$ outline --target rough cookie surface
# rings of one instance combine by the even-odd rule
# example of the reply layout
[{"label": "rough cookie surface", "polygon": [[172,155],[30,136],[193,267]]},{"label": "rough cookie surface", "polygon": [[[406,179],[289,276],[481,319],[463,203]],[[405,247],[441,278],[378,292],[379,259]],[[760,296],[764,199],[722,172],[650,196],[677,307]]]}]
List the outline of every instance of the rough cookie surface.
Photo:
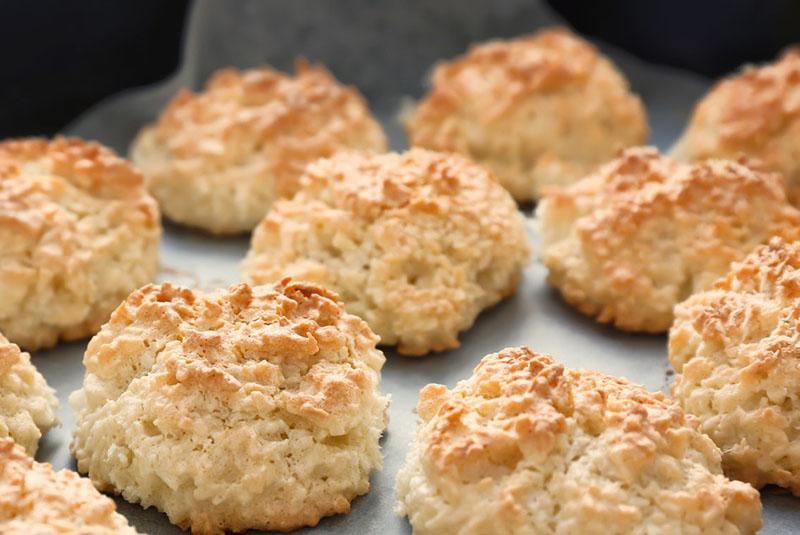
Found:
[{"label": "rough cookie surface", "polygon": [[43,376],[39,373],[31,362],[29,353],[21,352],[17,345],[10,342],[0,333],[0,437],[11,437],[32,456],[37,452],[39,438],[57,423],[56,412],[58,404],[54,390],[48,386]]},{"label": "rough cookie surface", "polygon": [[5,535],[46,535],[69,534],[92,535],[136,535],[136,530],[128,525],[127,520],[116,512],[116,506],[111,499],[100,494],[92,485],[90,481],[69,470],[53,471],[51,465],[36,462],[18,445],[8,438],[1,438],[0,443],[0,531]]},{"label": "rough cookie surface", "polygon": [[167,217],[177,222],[219,234],[241,233],[252,230],[267,212],[275,200],[296,193],[300,176],[307,163],[345,148],[381,152],[387,147],[381,126],[373,119],[363,98],[354,88],[342,86],[325,68],[299,62],[294,77],[266,68],[241,72],[230,69],[219,71],[210,80],[202,94],[182,90],[164,110],[156,123],[143,129],[135,141],[131,151],[132,159],[147,177],[149,186]]},{"label": "rough cookie surface", "polygon": [[414,149],[402,154],[369,155],[346,153],[309,165],[302,190],[291,200],[278,202],[255,231],[251,247],[242,267],[245,278],[258,284],[278,280],[284,276],[318,282],[340,293],[350,312],[364,319],[381,338],[381,344],[397,345],[400,353],[416,355],[458,347],[458,333],[472,325],[479,312],[514,292],[529,254],[523,220],[512,199],[487,171],[459,156]]},{"label": "rough cookie surface", "polygon": [[157,269],[157,258],[161,229],[157,205],[145,190],[143,178],[129,163],[98,143],[60,137],[51,141],[37,138],[0,142],[0,309],[0,330],[12,341],[29,350],[51,347],[60,339],[75,340],[94,334],[107,319],[116,306],[133,290],[154,279]]},{"label": "rough cookie surface", "polygon": [[678,373],[673,388],[673,395],[688,413],[696,415],[701,421],[701,430],[712,438],[723,452],[723,467],[726,474],[759,487],[768,484],[781,485],[800,497],[800,242],[787,243],[777,238],[755,251],[707,291],[693,296],[676,307],[676,318],[669,337],[669,358]]},{"label": "rough cookie surface", "polygon": [[412,145],[465,154],[494,171],[501,183],[519,202],[539,198],[546,186],[572,183],[596,166],[612,158],[619,149],[644,143],[648,134],[644,108],[639,98],[630,93],[627,82],[614,66],[591,45],[565,29],[556,28],[508,41],[497,40],[475,46],[462,57],[439,65],[434,70],[431,89],[408,118],[406,125]]},{"label": "rough cookie surface", "polygon": [[361,319],[346,313],[336,295],[314,285],[286,281],[273,286],[252,287],[242,284],[207,295],[167,284],[147,286],[131,294],[89,344],[84,360],[86,371],[84,386],[69,398],[78,419],[71,447],[80,471],[88,474],[98,488],[120,493],[125,499],[165,511],[173,523],[199,534],[251,529],[288,530],[317,523],[322,516],[347,512],[353,498],[369,491],[369,473],[382,465],[378,440],[386,424],[387,398],[379,393],[380,371],[385,357],[376,347],[377,337]]},{"label": "rough cookie surface", "polygon": [[415,534],[537,534],[560,533],[602,534],[687,533],[755,533],[762,525],[759,493],[746,483],[729,480],[722,474],[719,451],[708,437],[698,432],[697,421],[659,393],[651,393],[637,385],[598,372],[567,370],[548,356],[535,353],[526,348],[510,348],[483,358],[471,377],[450,390],[442,385],[431,384],[421,390],[418,411],[421,421],[404,466],[397,475],[398,513],[409,518]]},{"label": "rough cookie surface", "polygon": [[800,213],[787,202],[780,175],[763,171],[748,161],[711,160],[693,165],[681,164],[662,156],[653,148],[632,148],[593,174],[567,189],[549,192],[538,206],[537,219],[542,239],[542,260],[549,269],[549,283],[560,290],[565,299],[583,313],[627,331],[666,332],[672,324],[674,306],[690,295],[709,288],[716,279],[728,272],[731,262],[739,260],[776,234],[792,239],[800,238]]},{"label": "rough cookie surface", "polygon": [[697,104],[686,130],[670,153],[678,159],[699,160],[710,158],[734,158],[741,154],[761,159],[768,169],[782,173],[786,182],[790,198],[794,204],[800,204],[800,49],[793,49],[786,53],[776,62],[759,67],[747,67],[743,71],[720,82]]}]

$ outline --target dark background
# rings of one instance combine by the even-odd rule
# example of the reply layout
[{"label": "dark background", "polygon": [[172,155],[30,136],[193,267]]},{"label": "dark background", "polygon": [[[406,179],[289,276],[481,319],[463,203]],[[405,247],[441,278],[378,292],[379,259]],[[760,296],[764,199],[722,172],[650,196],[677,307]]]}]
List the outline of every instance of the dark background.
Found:
[{"label": "dark background", "polygon": [[170,74],[178,64],[184,17],[189,2],[185,0],[0,0],[0,137],[54,133],[98,100],[124,89],[157,81]]},{"label": "dark background", "polygon": [[[172,73],[178,65],[184,23],[190,0],[35,0],[0,0],[0,62],[0,137],[40,134],[53,134],[97,101],[121,90],[154,82]],[[679,67],[710,77],[717,77],[733,70],[743,63],[769,60],[788,45],[800,41],[800,0],[669,0],[610,0],[600,1],[570,0],[549,0],[550,4],[581,33],[621,47],[645,60]]]}]

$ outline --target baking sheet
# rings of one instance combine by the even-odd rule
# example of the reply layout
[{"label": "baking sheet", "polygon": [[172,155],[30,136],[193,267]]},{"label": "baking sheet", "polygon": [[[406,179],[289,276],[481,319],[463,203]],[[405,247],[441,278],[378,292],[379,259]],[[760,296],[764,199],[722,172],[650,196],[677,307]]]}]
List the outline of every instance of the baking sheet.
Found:
[{"label": "baking sheet", "polygon": [[[250,67],[267,63],[288,70],[298,54],[326,64],[344,82],[358,85],[387,129],[393,149],[405,148],[405,139],[394,117],[405,99],[422,94],[427,70],[437,60],[459,54],[472,42],[493,37],[517,35],[560,22],[545,5],[527,0],[479,1],[451,0],[404,0],[388,1],[352,0],[238,1],[197,1],[189,21],[182,67],[172,79],[156,86],[127,92],[96,107],[66,129],[66,133],[102,141],[124,154],[137,129],[152,118],[180,85],[198,88],[213,70],[230,65]],[[592,368],[627,377],[652,389],[664,389],[668,383],[665,336],[631,336],[600,325],[575,313],[544,283],[545,269],[535,261],[526,270],[522,284],[514,296],[479,317],[474,327],[462,335],[460,349],[417,359],[402,357],[388,349],[382,389],[392,395],[389,429],[382,441],[385,462],[383,470],[373,475],[371,493],[354,501],[351,513],[323,520],[318,527],[301,532],[410,534],[408,522],[393,515],[395,474],[401,465],[416,424],[414,410],[419,389],[431,381],[451,386],[468,375],[482,356],[507,346],[526,344],[539,351],[550,353],[567,366]],[[648,107],[653,143],[665,149],[680,131],[695,100],[707,90],[711,81],[672,69],[654,66],[600,44],[624,71]],[[238,264],[248,247],[248,238],[217,239],[167,224],[161,249],[162,269],[159,278],[208,288],[239,282]],[[37,458],[58,467],[76,468],[67,450],[73,419],[66,397],[81,385],[83,374],[81,362],[85,341],[34,354],[34,362],[59,394],[61,426],[44,437]],[[769,488],[763,492],[765,533],[792,533],[800,524],[800,501],[782,490]],[[120,510],[142,533],[180,533],[163,514],[118,500]]]}]

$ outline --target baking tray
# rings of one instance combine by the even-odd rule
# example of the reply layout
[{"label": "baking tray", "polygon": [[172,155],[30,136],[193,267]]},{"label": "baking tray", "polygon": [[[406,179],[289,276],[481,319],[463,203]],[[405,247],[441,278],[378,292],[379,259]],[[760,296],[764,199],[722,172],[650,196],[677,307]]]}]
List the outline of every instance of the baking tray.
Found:
[{"label": "baking tray", "polygon": [[[426,75],[434,61],[460,54],[471,42],[520,34],[561,22],[545,5],[527,0],[478,1],[458,0],[403,0],[379,2],[367,0],[297,0],[293,2],[209,1],[194,3],[188,24],[182,65],[175,77],[155,86],[128,92],[104,102],[69,126],[64,133],[101,141],[124,153],[139,127],[150,121],[179,86],[200,87],[212,70],[230,65],[248,67],[266,64],[289,70],[298,54],[326,64],[342,81],[358,86],[385,127],[394,149],[403,149],[407,143],[395,116],[405,101],[423,93]],[[468,375],[482,356],[507,346],[526,344],[539,351],[549,353],[568,366],[590,368],[627,377],[652,389],[666,389],[670,379],[665,337],[623,334],[577,314],[545,285],[545,269],[535,261],[525,270],[523,281],[514,296],[481,315],[473,328],[462,334],[460,349],[421,358],[407,358],[387,349],[382,388],[392,396],[389,428],[381,442],[385,459],[383,470],[372,475],[370,493],[355,500],[350,513],[322,520],[318,527],[300,532],[410,534],[408,522],[393,515],[394,479],[416,426],[414,410],[419,389],[431,381],[451,386]],[[598,44],[621,67],[646,104],[652,129],[651,142],[663,149],[679,134],[695,100],[707,90],[711,81],[687,73],[646,64],[613,48]],[[238,264],[247,251],[248,237],[218,239],[165,223],[159,279],[210,288],[239,282]],[[82,357],[85,341],[34,354],[33,361],[59,394],[61,426],[45,435],[37,457],[58,467],[76,468],[67,448],[74,421],[66,397],[80,386],[83,376]],[[800,526],[800,501],[781,489],[768,488],[763,491],[765,534],[792,533]],[[119,500],[119,509],[143,534],[181,533],[153,508],[146,510]],[[533,247],[538,241],[529,223]]]}]

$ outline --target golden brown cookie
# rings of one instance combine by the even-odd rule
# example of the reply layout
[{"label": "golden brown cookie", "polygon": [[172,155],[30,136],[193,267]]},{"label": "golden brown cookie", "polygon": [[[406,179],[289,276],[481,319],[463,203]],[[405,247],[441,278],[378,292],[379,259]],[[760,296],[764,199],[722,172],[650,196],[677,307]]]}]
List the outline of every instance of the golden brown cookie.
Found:
[{"label": "golden brown cookie", "polygon": [[50,464],[38,463],[26,454],[22,447],[9,438],[0,438],[0,533],[7,535],[54,535],[58,534],[103,535],[136,535],[136,530],[128,525],[127,519],[116,512],[116,506],[111,499],[99,493],[88,480],[69,470],[54,471]]},{"label": "golden brown cookie", "polygon": [[32,456],[36,453],[40,437],[57,423],[56,411],[58,404],[55,393],[31,362],[29,354],[21,351],[17,345],[10,342],[0,333],[0,437],[11,437]]},{"label": "golden brown cookie", "polygon": [[698,430],[698,422],[665,397],[622,379],[591,371],[568,370],[548,356],[523,348],[509,348],[483,358],[469,379],[460,382],[452,389],[432,383],[421,390],[418,413],[421,420],[405,464],[397,475],[397,513],[408,517],[416,535],[451,533],[464,535],[494,533],[529,535],[564,533],[599,534],[656,533],[754,533],[762,526],[760,494],[748,484],[729,480],[722,474],[719,449]]},{"label": "golden brown cookie", "polygon": [[310,165],[303,179],[303,187],[294,199],[278,202],[255,231],[251,247],[242,267],[245,278],[254,283],[273,282],[285,276],[318,282],[338,292],[351,313],[361,316],[381,338],[381,344],[397,345],[400,353],[416,355],[458,347],[458,332],[469,328],[483,309],[493,305],[514,291],[530,253],[523,221],[512,199],[489,172],[462,157],[416,149],[401,154],[369,155],[348,152]]},{"label": "golden brown cookie", "polygon": [[539,198],[546,186],[570,184],[600,164],[612,158],[619,149],[644,143],[649,132],[641,99],[631,93],[624,77],[609,60],[590,44],[562,27],[510,40],[496,40],[474,46],[463,56],[435,67],[430,91],[409,115],[406,123],[411,145],[437,150],[460,152],[492,170],[506,189],[520,202]]},{"label": "golden brown cookie", "polygon": [[146,191],[143,178],[129,163],[98,143],[60,137],[51,141],[39,138],[0,142],[0,311],[0,330],[10,340],[29,350],[51,347],[59,340],[75,340],[95,334],[120,302],[133,290],[153,280],[157,270],[161,227],[156,202]]},{"label": "golden brown cookie", "polygon": [[369,473],[382,467],[379,439],[386,425],[387,398],[378,390],[384,355],[376,349],[377,337],[361,319],[346,313],[336,295],[315,285],[286,281],[274,285],[253,287],[243,284],[209,294],[167,284],[147,286],[131,294],[89,344],[83,361],[86,368],[84,386],[69,398],[77,420],[71,447],[80,472],[87,473],[98,488],[121,494],[127,500],[163,510],[173,523],[197,533],[221,534],[224,530],[287,530],[314,525],[324,516],[350,511],[350,500],[369,491]]},{"label": "golden brown cookie", "polygon": [[773,484],[785,487],[800,497],[800,334],[800,242],[788,243],[776,238],[755,251],[740,263],[735,264],[730,273],[716,282],[711,289],[693,296],[676,307],[676,318],[669,337],[669,358],[678,373],[672,391],[685,410],[701,420],[701,431],[709,435],[723,451],[723,467],[727,475],[750,483],[757,487]]},{"label": "golden brown cookie", "polygon": [[785,179],[790,199],[796,205],[800,200],[800,49],[791,49],[774,63],[756,67],[748,66],[741,72],[719,82],[711,90],[696,106],[686,130],[671,151],[673,157],[684,160],[699,160],[711,158],[734,158],[742,154],[762,160],[768,169],[781,173]]},{"label": "golden brown cookie", "polygon": [[780,175],[761,170],[748,161],[715,160],[694,164],[683,164],[660,155],[654,148],[627,149],[617,158],[569,188],[548,192],[537,209],[537,219],[542,241],[542,260],[549,270],[548,282],[558,289],[566,300],[583,313],[627,331],[666,332],[672,323],[674,306],[692,294],[709,288],[714,281],[728,271],[730,263],[740,259],[776,234],[792,239],[800,237],[800,213],[787,202]]},{"label": "golden brown cookie", "polygon": [[309,66],[300,61],[295,77],[267,68],[242,71],[227,69],[215,73],[200,94],[183,90],[171,101],[155,123],[143,129],[131,148],[132,159],[147,177],[149,186],[166,216],[174,221],[218,234],[240,233],[252,230],[263,217],[276,199],[291,196],[298,188],[300,175],[309,162],[345,149],[383,152],[387,142],[380,126],[371,115],[365,101],[355,88],[343,86],[322,66]]}]

